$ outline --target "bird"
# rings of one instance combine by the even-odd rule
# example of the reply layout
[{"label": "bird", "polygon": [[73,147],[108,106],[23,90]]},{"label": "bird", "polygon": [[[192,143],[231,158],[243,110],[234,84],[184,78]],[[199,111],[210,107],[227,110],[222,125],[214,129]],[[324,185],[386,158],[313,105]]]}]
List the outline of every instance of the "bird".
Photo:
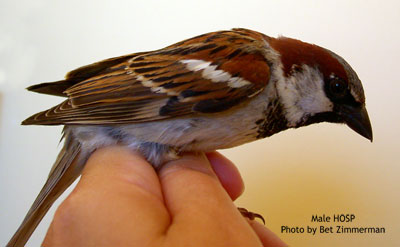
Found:
[{"label": "bird", "polygon": [[23,121],[21,125],[64,125],[63,134],[64,144],[51,170],[46,182],[17,231],[6,247],[23,246],[58,196],[79,176],[90,154],[100,147],[118,144],[139,151],[156,169],[168,161],[176,159],[184,152],[204,152],[233,147],[268,137],[290,128],[297,128],[323,122],[342,123],[372,142],[373,138],[372,129],[365,105],[365,95],[360,79],[350,65],[340,56],[329,50],[313,44],[282,36],[275,38],[256,31],[242,28],[212,32],[193,37],[158,50],[134,53],[108,59],[78,68],[68,73],[64,80],[39,84],[28,87],[28,91],[65,97],[63,102],[47,110],[37,113]]}]

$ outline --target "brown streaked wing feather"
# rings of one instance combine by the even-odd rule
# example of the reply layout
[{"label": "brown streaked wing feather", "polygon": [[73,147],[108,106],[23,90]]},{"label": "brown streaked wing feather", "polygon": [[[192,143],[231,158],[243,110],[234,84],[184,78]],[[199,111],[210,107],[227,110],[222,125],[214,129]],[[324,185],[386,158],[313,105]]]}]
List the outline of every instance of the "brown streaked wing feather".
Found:
[{"label": "brown streaked wing feather", "polygon": [[[69,99],[61,104],[44,112],[37,114],[26,120],[23,124],[118,124],[151,121],[199,113],[212,113],[226,110],[260,93],[265,87],[269,80],[269,67],[262,52],[264,40],[256,39],[258,34],[250,35],[237,31],[222,31],[199,36],[156,51],[131,55],[114,63],[108,68],[103,67],[97,71],[95,67],[89,69],[90,77],[84,74],[85,69],[79,69],[69,74],[72,78],[85,78],[65,91]],[[235,87],[231,86],[227,81],[212,82],[212,78],[204,78],[202,70],[191,69],[181,60],[200,60],[212,63],[216,70],[227,72],[233,77],[239,77],[251,83]]]},{"label": "brown streaked wing feather", "polygon": [[73,108],[68,100],[48,110],[38,113],[23,121],[22,124],[25,125],[39,124],[44,125],[76,124],[76,125],[85,124],[95,125],[98,124],[119,124],[136,122],[136,123],[148,121],[148,117],[157,120],[167,118],[164,116],[158,116],[158,109],[148,106],[152,104],[160,104],[162,105],[166,104],[166,99],[161,99],[159,103],[155,100],[150,102],[144,100],[135,102],[136,108],[130,106],[131,102],[124,102],[112,104],[99,105],[81,108]]}]

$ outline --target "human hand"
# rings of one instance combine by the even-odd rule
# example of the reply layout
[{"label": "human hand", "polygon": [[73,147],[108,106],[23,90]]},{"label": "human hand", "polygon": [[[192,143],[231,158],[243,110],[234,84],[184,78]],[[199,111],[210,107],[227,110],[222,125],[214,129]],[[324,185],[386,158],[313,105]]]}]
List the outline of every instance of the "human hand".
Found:
[{"label": "human hand", "polygon": [[58,246],[167,246],[287,246],[281,240],[259,222],[247,220],[240,214],[233,202],[243,192],[243,184],[240,175],[234,165],[220,154],[215,152],[204,155],[185,154],[181,159],[170,162],[163,166],[158,174],[142,156],[124,147],[115,146],[101,149],[95,152],[88,161],[79,182],[74,190],[60,206],[56,213],[43,243],[44,247]]}]

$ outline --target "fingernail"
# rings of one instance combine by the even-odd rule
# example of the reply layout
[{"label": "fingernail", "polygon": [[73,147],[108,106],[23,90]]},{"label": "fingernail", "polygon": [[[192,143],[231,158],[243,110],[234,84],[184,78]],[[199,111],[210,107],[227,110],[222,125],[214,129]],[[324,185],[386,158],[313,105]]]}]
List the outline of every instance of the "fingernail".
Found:
[{"label": "fingernail", "polygon": [[189,169],[201,172],[212,176],[216,176],[207,158],[204,153],[184,153],[180,158],[176,160],[170,161],[164,164],[160,171],[163,175],[166,175],[167,173],[174,172],[181,169]]}]

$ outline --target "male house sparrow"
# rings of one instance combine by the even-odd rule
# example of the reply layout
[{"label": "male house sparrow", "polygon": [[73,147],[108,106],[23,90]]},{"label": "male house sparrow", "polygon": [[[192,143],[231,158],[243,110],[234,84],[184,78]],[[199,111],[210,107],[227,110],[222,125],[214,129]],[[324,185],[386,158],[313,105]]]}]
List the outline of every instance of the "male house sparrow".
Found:
[{"label": "male house sparrow", "polygon": [[23,121],[22,125],[65,125],[63,135],[65,142],[44,186],[21,225],[7,246],[23,246],[56,198],[79,176],[88,157],[97,148],[118,143],[140,151],[156,168],[168,160],[176,159],[182,151],[208,151],[236,146],[272,135],[288,128],[295,128],[321,122],[345,123],[356,132],[372,141],[372,129],[365,106],[365,99],[361,82],[354,71],[344,59],[329,50],[297,40],[283,37],[275,38],[248,29],[234,29],[230,31],[221,31],[204,34],[155,51],[137,53],[105,60],[79,68],[68,73],[65,80],[31,86],[27,89],[35,92],[67,97],[64,102],[48,110],[38,113]]}]

